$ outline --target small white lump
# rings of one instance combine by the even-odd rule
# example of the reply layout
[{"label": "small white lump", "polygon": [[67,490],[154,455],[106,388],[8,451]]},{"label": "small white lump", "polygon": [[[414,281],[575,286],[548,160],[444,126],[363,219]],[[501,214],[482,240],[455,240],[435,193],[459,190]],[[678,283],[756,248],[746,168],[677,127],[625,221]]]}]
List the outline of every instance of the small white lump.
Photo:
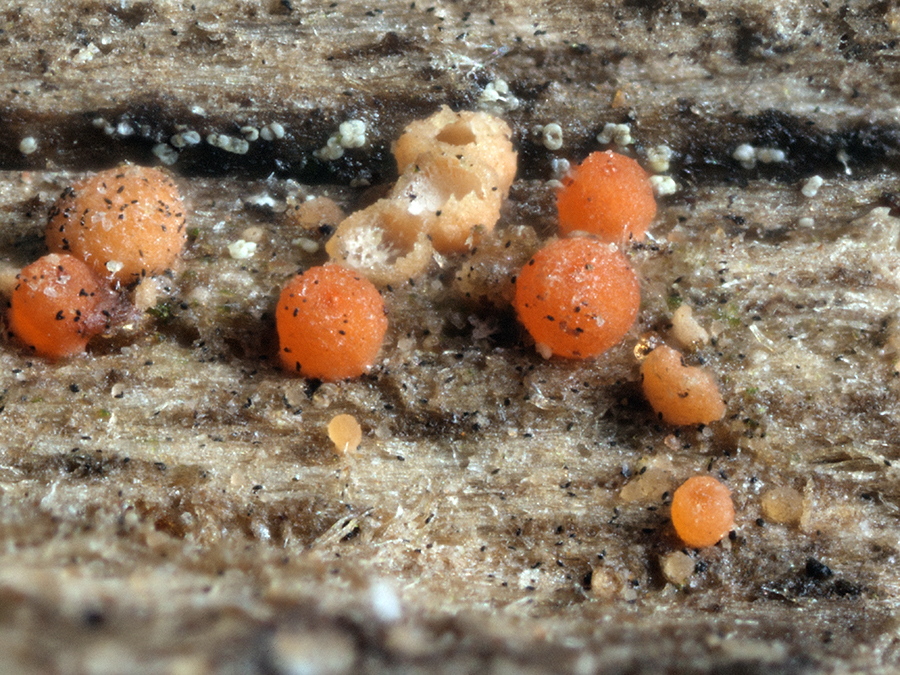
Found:
[{"label": "small white lump", "polygon": [[22,154],[27,155],[34,153],[38,148],[38,142],[36,138],[32,136],[27,136],[20,141],[19,146],[19,150]]},{"label": "small white lump", "polygon": [[634,140],[631,134],[631,126],[627,124],[606,123],[601,133],[596,136],[598,143],[605,144],[615,143],[618,147],[624,147],[628,145],[633,144]]},{"label": "small white lump", "polygon": [[801,192],[804,197],[811,198],[815,197],[824,183],[824,179],[821,176],[815,175],[807,179],[801,189]]},{"label": "small white lump", "polygon": [[250,259],[254,255],[257,249],[257,243],[247,241],[243,239],[238,239],[228,246],[229,255],[236,260]]},{"label": "small white lump", "polygon": [[554,151],[561,149],[563,145],[563,131],[561,126],[557,123],[551,123],[541,127],[541,132],[542,142],[545,148],[549,150]]}]

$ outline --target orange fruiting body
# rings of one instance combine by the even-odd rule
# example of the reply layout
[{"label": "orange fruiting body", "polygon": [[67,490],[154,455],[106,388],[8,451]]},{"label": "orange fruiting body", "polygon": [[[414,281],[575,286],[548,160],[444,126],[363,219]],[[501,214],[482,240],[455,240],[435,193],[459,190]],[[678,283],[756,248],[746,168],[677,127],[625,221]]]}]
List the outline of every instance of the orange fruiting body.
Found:
[{"label": "orange fruiting body", "polygon": [[683,483],[674,493],[671,506],[671,519],[677,534],[687,546],[699,548],[712,546],[718,542],[733,529],[735,512],[729,489],[721,482],[709,476],[694,476]]},{"label": "orange fruiting body", "polygon": [[116,168],[100,172],[75,183],[63,193],[51,212],[46,232],[46,242],[51,251],[72,254],[88,263],[101,276],[110,277],[125,285],[144,276],[158,274],[172,266],[186,243],[184,207],[176,185],[167,174],[157,169],[124,164]]},{"label": "orange fruiting body", "polygon": [[622,244],[630,239],[642,241],[646,231],[656,214],[656,204],[651,184],[646,173],[634,159],[610,151],[592,153],[563,179],[563,184],[557,193],[557,205],[560,231],[564,234],[579,231],[590,233],[605,241]]},{"label": "orange fruiting body", "polygon": [[71,255],[48,254],[23,269],[17,277],[17,283],[11,296],[8,317],[10,332],[39,354],[51,358],[60,358],[83,352],[90,338],[108,329],[111,311],[116,303],[115,296],[89,266]]},{"label": "orange fruiting body", "polygon": [[591,238],[577,237],[553,242],[535,254],[517,276],[514,304],[520,320],[539,346],[547,348],[554,354],[569,358],[587,358],[599,355],[619,342],[635,321],[640,303],[639,283],[633,270],[621,252],[613,245],[603,243]]},{"label": "orange fruiting body", "polygon": [[276,323],[280,346],[279,353],[283,368],[307,377],[335,381],[357,376],[366,372],[376,360],[388,326],[383,300],[374,285],[366,279],[339,265],[328,264],[312,268],[290,280],[282,291],[276,310]]},{"label": "orange fruiting body", "polygon": [[717,385],[712,375],[703,368],[687,366],[680,352],[665,345],[659,345],[641,363],[642,387],[647,400],[665,422],[675,425],[707,424],[722,418],[725,413],[725,406]]}]

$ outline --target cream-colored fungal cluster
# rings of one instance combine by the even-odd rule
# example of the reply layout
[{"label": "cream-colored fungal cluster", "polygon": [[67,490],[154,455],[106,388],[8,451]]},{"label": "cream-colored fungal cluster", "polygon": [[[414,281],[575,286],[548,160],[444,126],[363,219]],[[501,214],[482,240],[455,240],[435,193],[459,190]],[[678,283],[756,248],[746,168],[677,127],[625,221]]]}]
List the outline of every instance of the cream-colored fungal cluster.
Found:
[{"label": "cream-colored fungal cluster", "polygon": [[411,123],[392,149],[401,175],[387,197],[352,215],[339,224],[325,248],[335,261],[359,271],[378,285],[397,283],[423,272],[435,251],[442,253],[460,252],[472,248],[480,232],[490,232],[500,217],[500,209],[515,176],[517,157],[512,145],[510,128],[504,121],[482,112],[455,112],[445,106],[431,117]]}]

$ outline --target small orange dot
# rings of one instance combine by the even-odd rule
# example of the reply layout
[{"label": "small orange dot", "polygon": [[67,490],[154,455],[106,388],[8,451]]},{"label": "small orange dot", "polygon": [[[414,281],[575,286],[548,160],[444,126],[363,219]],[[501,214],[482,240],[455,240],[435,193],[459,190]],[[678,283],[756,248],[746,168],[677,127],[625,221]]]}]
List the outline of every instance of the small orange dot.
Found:
[{"label": "small orange dot", "polygon": [[560,233],[567,234],[578,230],[593,234],[605,241],[622,244],[630,239],[642,241],[646,231],[656,215],[656,204],[651,184],[646,173],[634,159],[610,151],[592,153],[563,179],[563,186],[557,191],[557,203]]},{"label": "small orange dot", "polygon": [[689,546],[699,548],[713,546],[733,529],[735,514],[730,492],[724,484],[710,476],[701,475],[689,478],[674,493],[671,506],[671,519],[676,532],[683,542]]},{"label": "small orange dot", "polygon": [[623,255],[615,246],[585,237],[574,237],[553,242],[541,250],[525,265],[517,276],[514,305],[521,321],[540,348],[546,347],[554,354],[569,358],[587,358],[599,355],[619,342],[635,321],[640,303],[639,283],[633,270]]},{"label": "small orange dot", "polygon": [[374,364],[383,341],[388,325],[382,298],[372,283],[348,269],[334,263],[312,268],[292,279],[282,290],[276,310],[276,325],[279,338],[279,356],[285,370],[307,377],[335,381],[358,376],[364,373]]}]

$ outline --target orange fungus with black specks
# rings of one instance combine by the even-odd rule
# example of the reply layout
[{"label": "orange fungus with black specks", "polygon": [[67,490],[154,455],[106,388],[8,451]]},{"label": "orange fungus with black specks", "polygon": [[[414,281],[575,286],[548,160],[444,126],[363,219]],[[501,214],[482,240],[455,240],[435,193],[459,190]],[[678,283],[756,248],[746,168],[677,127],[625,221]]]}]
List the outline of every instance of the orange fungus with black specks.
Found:
[{"label": "orange fungus with black specks", "polygon": [[9,329],[16,338],[40,355],[51,358],[60,358],[84,352],[91,337],[103,332],[109,327],[111,314],[117,302],[117,297],[86,263],[70,255],[48,254],[22,269],[10,299],[8,314]]},{"label": "orange fungus with black specks", "polygon": [[646,398],[658,415],[667,423],[677,425],[707,424],[722,419],[726,411],[725,405],[718,387],[711,373],[704,368],[686,365],[681,353],[665,345],[659,345],[641,363],[642,387]]},{"label": "orange fungus with black specks", "polygon": [[557,192],[557,205],[560,233],[565,234],[577,231],[587,232],[607,241],[621,244],[631,239],[642,241],[646,231],[656,215],[656,202],[648,175],[634,159],[611,151],[591,153],[580,165],[573,168],[562,181],[563,185]]},{"label": "orange fungus with black specks", "polygon": [[553,242],[536,253],[517,276],[514,304],[520,320],[541,349],[549,349],[553,354],[569,358],[587,358],[599,355],[621,341],[636,319],[640,303],[639,283],[636,274],[622,253],[616,246],[585,237],[574,237]]},{"label": "orange fungus with black specks", "polygon": [[46,233],[46,242],[51,251],[72,254],[88,263],[100,275],[126,285],[145,276],[158,274],[171,267],[184,248],[187,238],[185,226],[185,209],[177,187],[167,173],[157,169],[125,164],[115,168],[99,172],[75,183],[66,189],[51,211]]},{"label": "orange fungus with black specks", "polygon": [[710,476],[703,475],[689,478],[674,493],[671,506],[671,518],[675,531],[685,544],[692,547],[701,548],[715,545],[733,529],[735,513],[730,491],[723,483]]},{"label": "orange fungus with black specks", "polygon": [[290,280],[282,290],[276,310],[276,324],[279,340],[279,354],[282,365],[286,370],[307,377],[330,381],[337,381],[362,375],[375,363],[388,326],[383,300],[373,284],[355,272],[334,263],[311,268]]}]

